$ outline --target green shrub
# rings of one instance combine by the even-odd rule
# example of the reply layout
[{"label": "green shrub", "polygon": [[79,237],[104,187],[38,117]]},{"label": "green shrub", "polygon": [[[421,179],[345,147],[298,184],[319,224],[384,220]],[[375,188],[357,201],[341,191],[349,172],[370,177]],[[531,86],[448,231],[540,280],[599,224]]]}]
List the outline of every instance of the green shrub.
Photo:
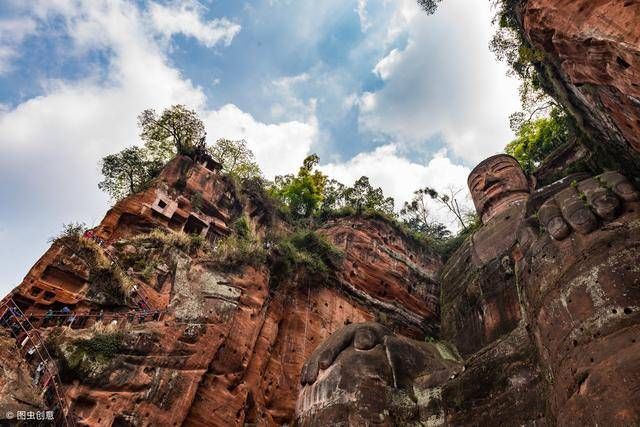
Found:
[{"label": "green shrub", "polygon": [[214,262],[224,269],[230,270],[234,270],[243,266],[251,266],[258,267],[265,264],[266,260],[266,250],[262,243],[255,240],[247,239],[233,235],[219,241],[210,256],[210,260]]},{"label": "green shrub", "polygon": [[298,232],[276,243],[270,252],[269,263],[271,281],[270,286],[272,290],[279,288],[282,284],[288,281],[300,283],[301,279],[310,282],[322,283],[330,280],[335,271],[339,266],[343,257],[343,253],[320,235],[312,231]]},{"label": "green shrub", "polygon": [[202,194],[200,193],[194,193],[191,197],[190,201],[193,208],[197,209],[201,209],[203,205],[203,201]]},{"label": "green shrub", "polygon": [[77,379],[89,382],[96,381],[108,371],[114,357],[118,355],[122,348],[124,336],[121,332],[116,333],[98,333],[92,337],[87,339],[77,339],[70,342],[64,340],[63,336],[53,337],[47,341],[47,346],[60,362],[62,379],[69,380]]},{"label": "green shrub", "polygon": [[128,240],[118,243],[116,247],[120,248],[127,244],[131,244],[137,247],[149,247],[162,250],[176,248],[188,252],[201,249],[206,249],[208,242],[202,235],[189,234],[182,232],[169,232],[158,229],[154,229],[149,233],[135,236]]},{"label": "green shrub", "polygon": [[63,224],[63,229],[58,235],[54,237],[49,239],[50,242],[55,243],[65,243],[74,242],[82,237],[88,228],[85,223],[79,222]]},{"label": "green shrub", "polygon": [[242,215],[233,222],[232,227],[237,237],[243,239],[251,239],[251,232],[246,216]]},{"label": "green shrub", "polygon": [[79,222],[65,225],[60,235],[53,239],[54,244],[60,245],[84,261],[89,271],[89,279],[90,285],[88,296],[93,299],[103,304],[121,304],[125,303],[125,297],[132,285],[131,280],[122,271],[117,264],[112,264],[110,259],[106,256],[102,247],[92,239],[82,237],[87,228]]},{"label": "green shrub", "polygon": [[103,268],[98,268],[91,270],[89,278],[91,285],[89,295],[107,305],[114,304],[120,304],[124,303],[126,297],[133,284],[128,276],[116,265],[110,265],[109,267]]},{"label": "green shrub", "polygon": [[123,340],[123,334],[119,332],[110,334],[104,333],[99,333],[89,339],[82,339],[74,341],[74,344],[81,350],[85,352],[88,356],[95,357],[113,358],[121,349]]}]

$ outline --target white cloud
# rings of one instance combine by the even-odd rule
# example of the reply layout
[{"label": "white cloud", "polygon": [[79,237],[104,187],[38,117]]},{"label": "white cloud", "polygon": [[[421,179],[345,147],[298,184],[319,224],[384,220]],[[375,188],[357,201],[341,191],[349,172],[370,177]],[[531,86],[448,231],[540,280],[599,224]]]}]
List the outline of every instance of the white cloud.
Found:
[{"label": "white cloud", "polygon": [[507,116],[518,109],[517,81],[505,78],[505,66],[496,62],[487,47],[493,31],[491,24],[491,8],[489,2],[475,1],[444,1],[435,15],[429,16],[421,12],[415,0],[398,0],[396,12],[388,25],[389,38],[406,33],[409,40],[404,48],[391,50],[378,62],[373,71],[384,81],[384,86],[379,90],[361,95],[361,129],[393,136],[397,142],[407,144],[423,144],[425,140],[437,134],[442,135],[453,153],[471,164],[502,150],[512,137]]},{"label": "white cloud", "polygon": [[316,137],[317,131],[317,124],[314,116],[310,116],[307,122],[293,121],[277,124],[267,124],[256,121],[250,114],[243,112],[234,105],[226,105],[220,109],[207,113],[203,118],[211,141],[220,138],[245,139],[249,147],[254,153],[263,172],[268,178],[272,178],[276,175],[289,173],[295,170],[302,164],[302,160],[309,154],[310,148]]},{"label": "white cloud", "polygon": [[372,25],[368,18],[367,11],[367,4],[368,0],[358,0],[357,5],[356,11],[358,15],[360,20],[360,24],[362,32],[366,32]]},{"label": "white cloud", "polygon": [[296,89],[309,81],[311,77],[309,73],[302,73],[297,75],[281,77],[272,81],[263,88],[272,103],[271,108],[271,117],[276,120],[282,120],[285,118],[288,120],[302,120],[307,121],[309,117],[314,116],[316,111],[316,99],[312,98],[307,102],[299,98],[296,93]]},{"label": "white cloud", "polygon": [[13,60],[19,56],[19,46],[26,37],[36,31],[36,22],[32,19],[22,18],[24,19],[18,19],[0,20],[0,75],[4,74],[11,70]]},{"label": "white cloud", "polygon": [[175,34],[182,34],[186,36],[193,37],[208,47],[213,47],[219,43],[223,43],[227,47],[241,30],[241,25],[232,22],[225,18],[205,21],[202,15],[202,8],[196,1],[184,1],[182,2],[174,2],[171,6],[166,6],[155,3],[151,3],[149,10],[151,18],[158,32],[169,38]]},{"label": "white cloud", "polygon": [[378,62],[374,68],[373,72],[377,74],[381,79],[386,80],[390,77],[395,70],[398,63],[401,59],[401,52],[397,49],[393,49],[388,55],[383,58]]},{"label": "white cloud", "polygon": [[[464,166],[453,164],[444,151],[438,153],[426,164],[421,164],[407,159],[399,155],[397,145],[389,144],[378,148],[371,152],[360,153],[349,161],[342,163],[333,163],[322,166],[322,171],[333,178],[347,185],[352,185],[355,180],[362,176],[368,176],[372,185],[381,187],[386,195],[394,198],[397,209],[401,208],[404,202],[410,200],[415,190],[428,186],[440,191],[446,191],[450,188],[462,189],[461,198],[465,206],[470,207],[469,199],[466,182],[470,169]],[[455,230],[458,226],[452,218],[438,205],[431,201],[429,202],[433,216]]]},{"label": "white cloud", "polygon": [[107,198],[96,188],[101,176],[96,162],[103,156],[139,142],[136,115],[145,108],[161,109],[180,102],[199,111],[212,137],[246,138],[263,168],[268,175],[289,171],[298,166],[307,153],[317,131],[314,116],[305,121],[268,124],[259,122],[233,105],[227,105],[216,111],[207,111],[204,92],[171,66],[162,45],[154,39],[155,31],[134,4],[123,0],[94,0],[81,2],[74,0],[47,0],[36,4],[37,18],[45,23],[54,18],[63,21],[66,32],[78,50],[103,49],[110,53],[106,79],[90,76],[78,81],[39,81],[44,93],[10,108],[0,108],[0,181],[2,185],[3,204],[0,210],[0,223],[12,225],[0,249],[0,282],[5,286],[17,283],[47,245],[47,238],[56,234],[64,222],[83,221],[93,225],[100,221],[108,206]]},{"label": "white cloud", "polygon": [[376,107],[377,98],[374,93],[368,92],[364,92],[358,100],[358,105],[360,106],[361,112],[365,113],[373,111]]}]

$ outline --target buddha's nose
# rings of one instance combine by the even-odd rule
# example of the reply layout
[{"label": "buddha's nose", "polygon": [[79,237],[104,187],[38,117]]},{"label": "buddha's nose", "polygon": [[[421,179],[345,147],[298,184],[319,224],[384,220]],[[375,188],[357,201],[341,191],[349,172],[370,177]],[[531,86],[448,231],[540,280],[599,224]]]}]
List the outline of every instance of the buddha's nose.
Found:
[{"label": "buddha's nose", "polygon": [[492,186],[494,184],[499,182],[499,178],[491,174],[488,174],[485,179],[484,181],[483,190],[485,190]]}]

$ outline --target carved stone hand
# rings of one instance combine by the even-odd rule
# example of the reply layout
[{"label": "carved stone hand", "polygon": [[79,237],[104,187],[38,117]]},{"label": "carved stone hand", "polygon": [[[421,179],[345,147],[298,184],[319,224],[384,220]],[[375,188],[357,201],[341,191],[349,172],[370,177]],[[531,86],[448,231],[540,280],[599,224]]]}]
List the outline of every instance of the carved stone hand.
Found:
[{"label": "carved stone hand", "polygon": [[616,172],[607,172],[596,177],[584,180],[561,191],[546,201],[541,207],[538,213],[540,222],[555,240],[562,240],[568,237],[572,231],[582,234],[587,234],[595,230],[601,221],[611,221],[619,215],[623,204],[638,201],[639,193],[624,176]]}]

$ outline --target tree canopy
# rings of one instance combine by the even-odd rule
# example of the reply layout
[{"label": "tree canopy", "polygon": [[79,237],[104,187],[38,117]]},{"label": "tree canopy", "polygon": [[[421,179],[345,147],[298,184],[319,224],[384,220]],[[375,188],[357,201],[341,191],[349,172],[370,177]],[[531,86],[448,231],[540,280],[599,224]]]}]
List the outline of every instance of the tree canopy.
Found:
[{"label": "tree canopy", "polygon": [[375,211],[383,213],[390,216],[395,216],[394,209],[394,199],[390,197],[385,197],[381,188],[375,188],[371,185],[368,177],[363,176],[355,182],[353,186],[345,189],[343,195],[345,205],[354,209],[358,212],[369,211]]},{"label": "tree canopy", "polygon": [[138,117],[138,124],[141,129],[140,137],[144,142],[144,147],[129,147],[117,153],[106,156],[101,160],[100,166],[104,179],[98,184],[99,188],[109,194],[112,199],[117,201],[131,194],[142,190],[146,184],[158,174],[166,162],[178,154],[184,154],[192,157],[203,151],[206,145],[206,134],[203,123],[198,117],[196,112],[188,109],[182,105],[175,105],[163,111],[159,117],[153,109],[144,110]]},{"label": "tree canopy", "polygon": [[242,179],[247,179],[261,176],[261,172],[259,167],[255,160],[253,152],[248,148],[245,140],[241,140],[235,141],[227,139],[220,139],[212,146],[208,147],[208,151],[212,158],[221,164],[224,172]]},{"label": "tree canopy", "polygon": [[410,201],[406,202],[400,212],[401,217],[405,225],[411,230],[431,238],[441,240],[451,237],[451,232],[447,229],[445,225],[433,219],[427,204],[427,198],[433,199],[438,197],[438,192],[428,187],[416,190],[413,197]]},{"label": "tree canopy", "polygon": [[272,188],[272,194],[281,200],[288,208],[291,214],[296,218],[304,218],[312,216],[317,210],[323,199],[325,186],[327,181],[327,177],[319,171],[315,169],[319,162],[319,157],[314,154],[307,157],[300,168],[297,175],[290,174],[276,177],[275,182]]},{"label": "tree canopy", "polygon": [[117,153],[104,157],[101,162],[101,171],[104,178],[98,185],[99,188],[109,194],[112,199],[117,201],[131,194],[142,190],[147,183],[157,175],[164,163],[150,155],[149,150],[140,147],[132,146],[125,149]]},{"label": "tree canopy", "polygon": [[436,10],[439,4],[442,0],[417,0],[417,2],[424,11],[428,14],[433,14]]},{"label": "tree canopy", "polygon": [[527,121],[522,124],[517,132],[516,138],[506,146],[505,152],[518,160],[525,172],[529,174],[554,150],[568,141],[570,134],[568,123],[568,118],[563,113],[556,109],[553,109],[549,117],[540,118],[532,121]]},{"label": "tree canopy", "polygon": [[205,150],[206,144],[206,134],[203,122],[199,118],[196,112],[187,108],[183,105],[175,105],[164,110],[162,114],[158,116],[154,109],[144,110],[138,117],[138,124],[141,129],[140,137],[144,141],[145,146],[156,159],[166,161],[178,154],[193,156]]},{"label": "tree canopy", "polygon": [[532,173],[542,160],[555,149],[568,141],[575,132],[573,127],[569,126],[569,117],[566,111],[548,92],[548,85],[545,86],[545,75],[544,68],[545,54],[532,46],[525,38],[515,13],[514,0],[493,0],[497,8],[496,20],[499,28],[490,42],[490,48],[499,60],[506,62],[509,66],[509,74],[519,77],[521,82],[520,89],[521,110],[510,115],[510,127],[516,134],[516,138],[506,146],[505,152],[515,157],[527,173]]}]

